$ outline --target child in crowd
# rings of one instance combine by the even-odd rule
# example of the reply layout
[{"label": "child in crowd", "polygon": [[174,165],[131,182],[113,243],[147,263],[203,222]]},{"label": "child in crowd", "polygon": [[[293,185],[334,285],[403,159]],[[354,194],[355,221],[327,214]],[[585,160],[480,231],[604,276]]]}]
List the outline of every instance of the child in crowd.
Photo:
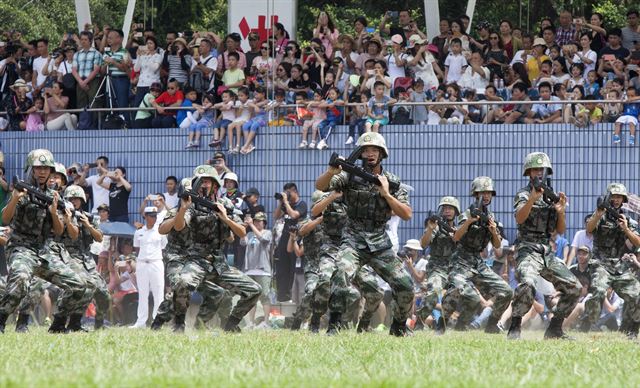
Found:
[{"label": "child in crowd", "polygon": [[466,68],[468,64],[466,59],[462,53],[462,43],[459,38],[455,38],[451,40],[451,51],[448,55],[445,60],[445,72],[444,76],[447,84],[451,83],[456,82],[460,79]]},{"label": "child in crowd", "polygon": [[[196,104],[192,104],[196,109],[197,117],[200,118],[189,126],[189,134],[187,148],[199,147],[201,132],[209,127],[215,122],[215,109],[212,107],[215,100],[214,96],[210,94],[204,94],[202,105]],[[196,117],[194,114],[192,117]]]},{"label": "child in crowd", "polygon": [[26,124],[26,132],[36,132],[43,131],[45,126],[44,127],[43,117],[42,113],[37,112],[42,111],[44,107],[44,99],[40,96],[34,97],[34,106],[29,110],[30,112],[27,117]]},{"label": "child in crowd", "polygon": [[580,63],[576,63],[571,66],[571,78],[567,84],[569,89],[573,88],[575,86],[584,86],[586,82],[585,78],[583,77],[584,69],[584,64]]},{"label": "child in crowd", "polygon": [[[199,117],[195,109],[182,109],[177,112],[176,116],[176,120],[178,124],[180,129],[188,129],[191,125],[196,123]],[[194,108],[194,103],[198,97],[196,90],[188,86],[185,87],[183,92],[186,98],[182,101],[181,107],[186,108]],[[184,148],[190,148],[189,146]]]},{"label": "child in crowd", "polygon": [[[313,116],[310,118],[304,121],[302,129],[302,139],[299,148],[301,149],[305,148],[314,149],[316,148],[316,135],[318,126],[326,117],[326,110],[322,106],[323,101],[322,100],[323,97],[319,88],[314,90],[313,100],[307,104],[307,110],[310,110]],[[307,135],[310,128],[312,131],[311,141],[307,146]]]},{"label": "child in crowd", "polygon": [[[413,123],[411,118],[412,114],[412,107],[405,105],[397,105],[392,107],[392,117],[391,124],[409,124]],[[401,87],[394,88],[394,96],[397,96],[399,102],[410,102],[410,94],[405,88]]]},{"label": "child in crowd", "polygon": [[221,110],[220,118],[212,124],[213,134],[213,138],[209,145],[211,147],[219,147],[222,142],[230,124],[236,119],[236,95],[232,90],[228,89],[221,94],[222,102],[213,105],[213,109]]},{"label": "child in crowd", "polygon": [[259,130],[267,125],[267,106],[270,102],[266,97],[266,89],[261,87],[257,87],[254,93],[254,101],[247,106],[253,110],[254,116],[242,126],[243,135],[245,139],[244,145],[240,151],[243,155],[248,154],[255,150],[256,148],[253,142],[256,135]]},{"label": "child in crowd", "polygon": [[594,70],[592,70],[587,73],[587,77],[584,86],[586,95],[592,95],[596,97],[596,99],[601,99],[600,90],[600,85],[597,80],[597,72]]},{"label": "child in crowd", "polygon": [[177,107],[181,106],[184,99],[184,95],[180,88],[178,81],[173,78],[169,80],[166,91],[161,94],[151,102],[156,109],[157,113],[156,117],[152,121],[152,128],[174,128],[176,125],[176,110],[167,110],[166,107]]},{"label": "child in crowd", "polygon": [[236,52],[230,52],[227,56],[228,68],[224,72],[222,77],[222,81],[225,87],[231,89],[234,93],[238,94],[238,89],[244,85],[245,79],[245,75],[243,70],[238,67],[239,58],[239,54]]},{"label": "child in crowd", "polygon": [[582,98],[585,100],[593,101],[588,103],[582,104],[577,104],[577,111],[576,116],[575,125],[579,127],[584,127],[602,122],[603,111],[597,106],[595,95],[588,95]]},{"label": "child in crowd", "polygon": [[[428,97],[424,89],[424,82],[420,77],[414,81],[413,86],[413,90],[411,91],[409,101],[414,102],[425,103]],[[428,113],[427,109],[425,105],[417,105],[413,107],[413,123],[422,125],[427,123],[428,118]]]},{"label": "child in crowd", "polygon": [[612,90],[606,94],[606,98],[605,103],[603,109],[603,118],[604,122],[608,123],[612,123],[616,121],[623,109],[622,104],[620,103],[606,103],[607,100],[611,101],[614,100],[619,100],[621,94],[616,90]]},{"label": "child in crowd", "polygon": [[382,126],[387,125],[389,121],[389,107],[397,102],[396,100],[385,95],[385,84],[377,80],[374,86],[375,95],[369,100],[367,114],[368,117],[365,126],[367,132],[379,132]]},{"label": "child in crowd", "polygon": [[367,106],[368,102],[371,97],[369,91],[365,91],[360,94],[352,94],[350,102],[355,103],[360,101],[360,104],[353,106],[351,110],[349,125],[349,133],[344,145],[352,145],[356,136],[356,129],[358,138],[365,132],[365,124],[367,120]]},{"label": "child in crowd", "polygon": [[[141,108],[148,108],[154,106],[153,104],[156,98],[160,96],[162,92],[162,87],[159,82],[155,82],[151,84],[151,85],[148,93],[145,94],[139,106]],[[153,111],[147,110],[138,110],[136,114],[134,122],[134,128],[152,128]]]},{"label": "child in crowd", "polygon": [[[240,152],[240,145],[243,125],[251,119],[252,115],[252,109],[248,106],[254,101],[249,98],[249,88],[243,87],[238,90],[237,97],[235,104],[235,111],[236,117],[227,127],[228,146],[229,153],[236,154]],[[234,133],[236,134],[235,143],[234,142]]]},{"label": "child in crowd", "polygon": [[540,71],[538,77],[533,80],[532,84],[532,88],[537,90],[537,89],[542,82],[548,82],[553,85],[560,84],[567,86],[563,83],[556,83],[552,81],[551,75],[553,63],[551,60],[544,60],[540,65]]},{"label": "child in crowd", "polygon": [[305,120],[312,118],[312,113],[306,109],[307,102],[306,101],[307,92],[297,92],[295,98],[295,112],[289,113],[286,118],[291,121],[295,126],[302,126]]},{"label": "child in crowd", "polygon": [[317,150],[322,150],[328,147],[327,140],[335,126],[341,123],[344,111],[344,101],[340,99],[339,91],[336,87],[332,87],[327,92],[327,97],[323,106],[326,110],[326,118],[318,125],[319,137],[319,141],[317,145]]},{"label": "child in crowd", "polygon": [[280,106],[286,104],[285,97],[286,99],[286,92],[282,89],[276,89],[274,93],[274,99],[271,103],[269,107],[268,120],[269,126],[287,126],[291,123],[287,116],[288,109]]},{"label": "child in crowd", "polygon": [[636,96],[636,90],[632,87],[628,87],[626,90],[628,103],[623,103],[623,114],[615,121],[614,128],[613,143],[618,145],[621,141],[620,134],[623,125],[628,125],[629,129],[629,134],[628,144],[632,146],[635,145],[635,134],[638,123],[638,116],[640,113],[640,103],[636,102],[640,100],[640,96]]}]

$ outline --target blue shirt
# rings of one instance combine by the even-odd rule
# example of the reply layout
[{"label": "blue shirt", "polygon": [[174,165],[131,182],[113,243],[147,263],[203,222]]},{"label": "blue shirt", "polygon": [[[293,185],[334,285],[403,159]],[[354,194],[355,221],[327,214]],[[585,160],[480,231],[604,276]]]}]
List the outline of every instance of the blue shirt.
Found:
[{"label": "blue shirt", "polygon": [[[187,112],[192,111],[194,110],[179,110],[176,116],[176,120],[178,125],[180,125],[185,118],[187,118]],[[191,107],[193,106],[193,102],[186,98],[185,99],[182,103],[181,107]]]},{"label": "blue shirt", "polygon": [[[327,120],[339,120],[342,116],[344,107],[340,106],[335,106],[332,108],[328,108],[326,112],[327,118]],[[334,102],[334,101],[329,98],[327,98],[326,103],[330,104]]]},{"label": "blue shirt", "polygon": [[632,116],[637,118],[640,113],[640,104],[636,103],[627,103],[623,105],[623,115],[625,115]]},{"label": "blue shirt", "polygon": [[386,118],[388,118],[388,102],[390,101],[390,97],[384,95],[381,100],[377,100],[375,96],[374,96],[369,100],[368,105],[372,112],[376,116],[382,115]]}]

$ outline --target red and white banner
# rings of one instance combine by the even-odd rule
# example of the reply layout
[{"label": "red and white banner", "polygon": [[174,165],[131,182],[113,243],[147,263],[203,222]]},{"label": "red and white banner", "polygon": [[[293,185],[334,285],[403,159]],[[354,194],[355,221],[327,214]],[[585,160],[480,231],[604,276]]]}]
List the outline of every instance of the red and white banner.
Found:
[{"label": "red and white banner", "polygon": [[640,215],[640,198],[638,195],[632,194],[628,194],[628,202],[623,205],[624,209]]},{"label": "red and white banner", "polygon": [[240,34],[242,38],[242,50],[249,51],[248,36],[251,32],[257,32],[261,40],[266,40],[272,33],[272,26],[277,23],[282,23],[290,35],[290,39],[295,40],[297,25],[297,0],[230,0],[228,4],[228,33],[236,32]]}]

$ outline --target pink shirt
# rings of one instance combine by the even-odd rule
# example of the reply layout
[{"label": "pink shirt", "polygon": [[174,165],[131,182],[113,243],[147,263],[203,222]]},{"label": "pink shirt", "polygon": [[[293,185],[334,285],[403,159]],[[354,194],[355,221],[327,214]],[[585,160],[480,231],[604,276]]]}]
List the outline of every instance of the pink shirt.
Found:
[{"label": "pink shirt", "polygon": [[69,98],[65,96],[61,96],[58,98],[62,101],[63,105],[59,105],[53,97],[48,97],[47,100],[50,109],[50,113],[47,114],[47,121],[51,121],[63,115],[63,112],[56,112],[59,110],[65,109],[68,105]]}]

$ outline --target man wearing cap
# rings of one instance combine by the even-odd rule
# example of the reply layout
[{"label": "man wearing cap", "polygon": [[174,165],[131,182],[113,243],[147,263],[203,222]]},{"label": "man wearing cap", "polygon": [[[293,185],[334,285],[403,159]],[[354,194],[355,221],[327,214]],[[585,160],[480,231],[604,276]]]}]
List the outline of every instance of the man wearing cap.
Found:
[{"label": "man wearing cap", "polygon": [[518,229],[519,241],[517,245],[516,274],[519,284],[515,289],[512,307],[512,319],[508,334],[509,339],[520,339],[522,317],[530,311],[534,301],[536,280],[539,276],[552,283],[560,298],[554,310],[554,314],[544,335],[545,339],[570,339],[563,333],[563,322],[572,312],[578,301],[582,287],[580,282],[561,260],[557,259],[550,245],[551,234],[555,231],[561,234],[566,230],[566,216],[567,196],[562,192],[557,193],[557,202],[542,188],[536,188],[537,183],[545,183],[544,178],[553,173],[550,158],[543,152],[532,152],[525,157],[522,175],[528,178],[528,184],[517,192],[514,199],[514,214]]},{"label": "man wearing cap", "polygon": [[255,32],[250,32],[247,38],[249,44],[250,50],[247,52],[245,54],[247,66],[244,70],[247,75],[249,75],[254,58],[261,56],[261,50],[260,50],[262,42],[261,42],[259,34]]},{"label": "man wearing cap", "polygon": [[219,151],[214,153],[213,159],[209,162],[215,169],[220,179],[223,180],[226,173],[233,172],[226,166],[226,155],[222,152]]},{"label": "man wearing cap", "polygon": [[[81,278],[63,262],[54,256],[49,257],[46,252],[49,248],[44,242],[50,235],[61,236],[65,229],[65,222],[58,212],[59,195],[47,187],[49,175],[56,170],[52,152],[44,149],[36,149],[28,154],[25,170],[28,176],[27,183],[35,186],[53,197],[52,205],[46,206],[38,205],[26,192],[14,189],[8,202],[2,213],[2,223],[11,227],[12,233],[6,252],[10,265],[6,291],[0,297],[0,333],[3,333],[8,316],[15,311],[23,298],[27,295],[29,284],[34,275],[46,280],[71,293],[79,300],[83,294],[85,285]],[[64,331],[67,318],[71,311],[60,305],[54,332]]]},{"label": "man wearing cap", "polygon": [[[460,214],[460,205],[458,199],[452,196],[446,196],[441,198],[438,207],[438,216],[452,230],[448,231],[443,229],[435,218],[429,218],[425,220],[425,229],[420,241],[420,248],[425,250],[428,246],[430,250],[429,261],[425,269],[427,277],[423,283],[425,290],[423,298],[422,308],[416,312],[416,315],[423,320],[429,316],[438,303],[438,301],[443,295],[443,291],[447,285],[448,280],[448,275],[451,264],[450,260],[456,248],[456,243],[453,239],[453,234],[457,228],[456,219]],[[442,314],[436,322],[436,333],[440,334],[444,332],[445,328],[445,323]]]},{"label": "man wearing cap", "polygon": [[356,63],[358,59],[359,55],[354,49],[355,47],[355,41],[351,35],[347,34],[343,34],[339,36],[338,41],[341,45],[340,49],[335,52],[334,58],[341,58],[344,64],[343,68],[343,72],[348,76],[356,73]]},{"label": "man wearing cap", "polygon": [[485,328],[486,333],[500,333],[497,324],[502,314],[508,306],[512,296],[512,292],[508,284],[490,268],[486,264],[481,256],[481,252],[491,243],[495,249],[501,248],[501,239],[494,214],[488,208],[496,194],[491,177],[481,176],[474,179],[471,185],[470,194],[475,200],[466,211],[458,217],[458,226],[453,236],[453,241],[457,243],[457,247],[450,260],[452,264],[448,279],[449,286],[441,304],[445,322],[457,308],[460,313],[454,329],[464,331],[481,303],[481,298],[478,291],[487,299],[493,298],[494,302],[492,313]]},{"label": "man wearing cap", "polygon": [[[400,183],[400,179],[382,167],[381,161],[389,156],[385,140],[379,133],[365,133],[358,140],[353,154],[363,161],[363,169],[378,177],[380,185],[373,184],[342,171],[341,167],[330,167],[316,179],[316,188],[323,191],[332,190],[342,191],[347,210],[347,221],[337,261],[339,265],[332,278],[330,305],[330,318],[328,334],[336,334],[339,329],[341,318],[345,312],[350,283],[361,266],[368,264],[392,288],[395,304],[390,334],[397,336],[407,336],[406,321],[411,311],[414,296],[411,278],[405,270],[392,249],[392,243],[386,232],[386,224],[393,213],[405,221],[410,219],[413,213],[409,201],[408,191]],[[390,190],[390,181],[394,188]]]},{"label": "man wearing cap", "polygon": [[[160,225],[164,219],[167,213],[167,208],[165,204],[165,199],[164,194],[160,193],[154,193],[156,194],[151,194],[144,198],[139,208],[139,212],[142,217],[146,220],[146,211],[149,206],[147,206],[150,201],[151,203],[150,207],[155,207],[157,215],[156,218],[156,227]],[[142,226],[136,222],[136,227]]]},{"label": "man wearing cap", "polygon": [[198,53],[194,54],[191,71],[192,73],[196,71],[201,72],[206,86],[204,92],[210,92],[214,87],[215,73],[218,66],[217,57],[213,56],[211,52],[213,44],[208,38],[201,38]]},{"label": "man wearing cap", "polygon": [[640,283],[635,276],[628,260],[622,260],[622,256],[640,246],[640,236],[637,223],[622,212],[622,204],[628,201],[628,195],[626,187],[620,183],[610,183],[607,188],[605,196],[598,199],[597,207],[587,224],[586,230],[594,235],[593,248],[594,261],[590,266],[591,283],[589,291],[592,295],[591,299],[585,303],[586,318],[581,327],[585,332],[597,321],[603,301],[606,296],[607,288],[611,287],[624,301],[626,311],[631,320],[628,324],[626,333],[631,340],[637,338],[640,325],[640,307],[637,302],[640,295]]},{"label": "man wearing cap", "polygon": [[148,319],[149,293],[153,294],[153,318],[154,318],[164,297],[164,273],[163,256],[162,251],[167,244],[167,240],[166,236],[160,234],[158,230],[158,209],[154,206],[144,207],[144,226],[135,232],[133,242],[134,248],[137,252],[136,268],[138,296],[137,322],[130,328],[144,328]]},{"label": "man wearing cap", "polygon": [[388,73],[391,78],[391,84],[394,85],[396,78],[405,77],[405,67],[409,56],[404,52],[405,46],[405,40],[402,35],[396,34],[391,37],[392,47],[392,52],[386,55],[387,69]]}]

